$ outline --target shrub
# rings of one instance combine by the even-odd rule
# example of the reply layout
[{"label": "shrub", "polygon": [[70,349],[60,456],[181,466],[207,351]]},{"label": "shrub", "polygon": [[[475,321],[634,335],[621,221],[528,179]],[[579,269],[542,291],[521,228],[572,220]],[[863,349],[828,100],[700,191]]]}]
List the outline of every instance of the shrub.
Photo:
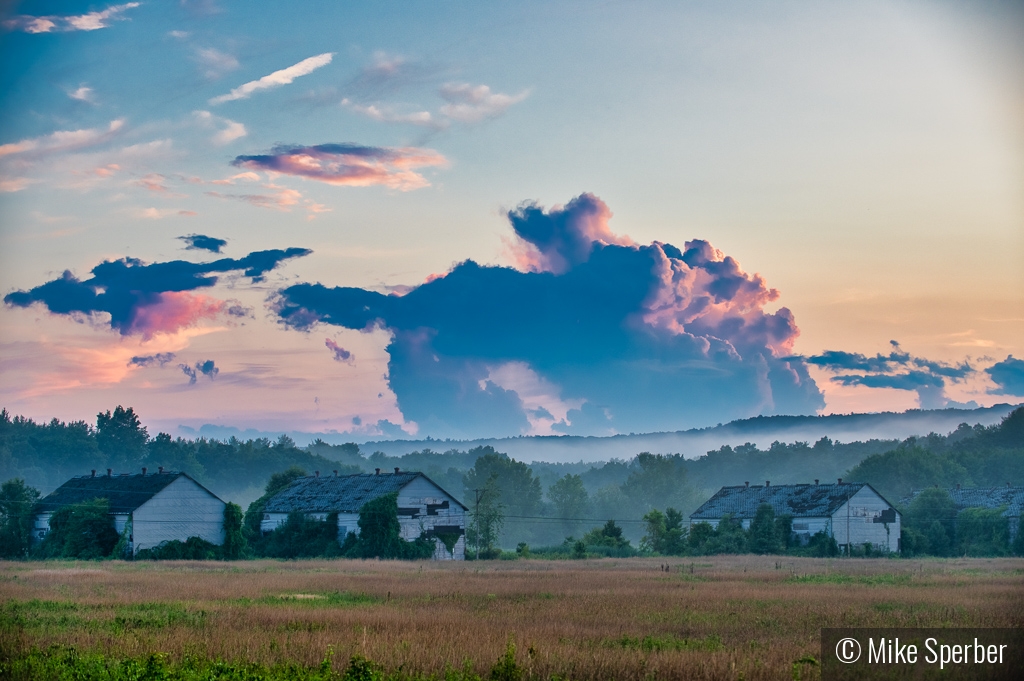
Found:
[{"label": "shrub", "polygon": [[103,498],[61,507],[50,516],[50,529],[39,548],[40,557],[90,559],[105,558],[110,556],[119,539],[119,535],[115,530],[113,517],[109,512],[109,502]]}]

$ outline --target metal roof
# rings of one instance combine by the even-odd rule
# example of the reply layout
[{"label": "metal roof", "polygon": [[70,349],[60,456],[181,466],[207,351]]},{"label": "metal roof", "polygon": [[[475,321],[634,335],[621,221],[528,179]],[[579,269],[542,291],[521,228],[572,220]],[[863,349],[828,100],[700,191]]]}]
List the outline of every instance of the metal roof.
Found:
[{"label": "metal roof", "polygon": [[753,518],[759,506],[764,503],[770,504],[776,515],[789,515],[795,518],[810,517],[830,517],[851,497],[866,487],[878,494],[868,483],[843,483],[839,484],[809,484],[762,486],[730,486],[722,488],[690,516],[693,521],[718,519],[727,513],[738,519]]},{"label": "metal roof", "polygon": [[293,483],[270,499],[264,508],[264,512],[281,513],[299,512],[308,513],[338,512],[345,513],[356,513],[364,504],[381,496],[399,491],[418,477],[422,477],[465,509],[464,505],[437,485],[421,472],[400,472],[398,473],[360,474],[341,476],[308,476],[296,479]]},{"label": "metal roof", "polygon": [[78,476],[70,479],[41,500],[37,507],[37,512],[51,513],[64,506],[103,498],[107,499],[112,513],[131,513],[169,485],[178,478],[183,476],[194,482],[190,477],[183,473],[165,471],[161,473],[144,475],[140,474],[124,474],[85,476]]},{"label": "metal roof", "polygon": [[[968,508],[998,508],[1005,505],[1008,509],[1002,514],[1007,517],[1019,517],[1024,506],[1024,487],[1005,487],[981,488],[952,488],[947,490],[958,511]],[[909,503],[924,490],[919,489],[912,492],[910,496],[904,502]]]}]

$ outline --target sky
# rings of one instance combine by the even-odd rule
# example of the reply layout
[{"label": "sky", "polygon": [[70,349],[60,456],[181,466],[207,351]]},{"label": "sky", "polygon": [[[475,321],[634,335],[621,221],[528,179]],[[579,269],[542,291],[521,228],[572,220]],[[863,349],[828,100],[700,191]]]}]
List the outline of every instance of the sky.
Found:
[{"label": "sky", "polygon": [[151,1],[122,3],[0,1],[0,407],[36,419],[87,420],[119,404],[134,407],[151,431],[187,435],[207,424],[265,431],[332,433],[343,439],[457,438],[671,431],[754,416],[972,407],[1024,401],[1024,43],[1024,7],[1010,2],[639,2],[405,3]]}]

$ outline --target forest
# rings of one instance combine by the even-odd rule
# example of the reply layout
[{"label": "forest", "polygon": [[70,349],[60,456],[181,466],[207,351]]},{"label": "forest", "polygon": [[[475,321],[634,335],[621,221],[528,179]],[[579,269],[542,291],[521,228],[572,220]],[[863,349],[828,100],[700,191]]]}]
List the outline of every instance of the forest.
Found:
[{"label": "forest", "polygon": [[[496,519],[481,530],[470,528],[470,539],[488,547],[494,555],[517,548],[539,555],[626,554],[631,552],[708,554],[771,547],[773,551],[787,551],[787,539],[776,526],[776,540],[729,534],[728,524],[701,540],[690,532],[684,543],[673,532],[685,534],[689,514],[721,486],[771,480],[773,484],[807,482],[815,478],[868,482],[905,513],[911,510],[906,500],[912,490],[930,487],[1024,485],[1024,408],[1017,408],[995,427],[962,425],[953,432],[906,439],[840,443],[824,437],[816,442],[774,443],[764,451],[752,445],[721,448],[689,461],[678,454],[638,453],[630,458],[584,464],[524,463],[488,447],[440,452],[425,450],[398,456],[362,452],[357,444],[330,445],[318,440],[302,448],[288,438],[226,441],[174,438],[164,432],[151,437],[132,407],[98,413],[96,423],[51,421],[43,424],[0,410],[0,479],[12,482],[0,496],[0,513],[8,524],[17,512],[15,481],[42,496],[70,477],[96,470],[135,471],[145,465],[183,471],[224,499],[238,503],[250,523],[267,498],[296,476],[337,470],[340,475],[397,467],[422,471],[455,497],[473,501],[476,489],[482,491],[483,508],[470,509]],[[942,518],[944,540],[931,525],[909,513],[905,525],[915,533],[908,541],[907,552],[953,554],[956,550],[957,525],[954,518]],[[250,524],[247,536],[260,555],[284,557],[297,550],[263,545]],[[294,525],[291,529],[316,535],[317,528]],[[613,538],[602,533],[612,520]]]}]

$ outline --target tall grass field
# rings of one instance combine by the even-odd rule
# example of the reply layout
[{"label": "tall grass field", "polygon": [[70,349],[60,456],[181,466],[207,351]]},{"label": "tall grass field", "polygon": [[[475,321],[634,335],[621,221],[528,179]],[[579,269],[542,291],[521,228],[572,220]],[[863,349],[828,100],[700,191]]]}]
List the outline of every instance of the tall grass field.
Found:
[{"label": "tall grass field", "polygon": [[566,561],[507,561],[452,563],[335,560],[331,561],[0,563],[0,679],[452,679],[819,679],[819,631],[824,627],[1024,627],[1024,559],[820,559],[761,556],[724,556],[697,559],[640,558]]}]

